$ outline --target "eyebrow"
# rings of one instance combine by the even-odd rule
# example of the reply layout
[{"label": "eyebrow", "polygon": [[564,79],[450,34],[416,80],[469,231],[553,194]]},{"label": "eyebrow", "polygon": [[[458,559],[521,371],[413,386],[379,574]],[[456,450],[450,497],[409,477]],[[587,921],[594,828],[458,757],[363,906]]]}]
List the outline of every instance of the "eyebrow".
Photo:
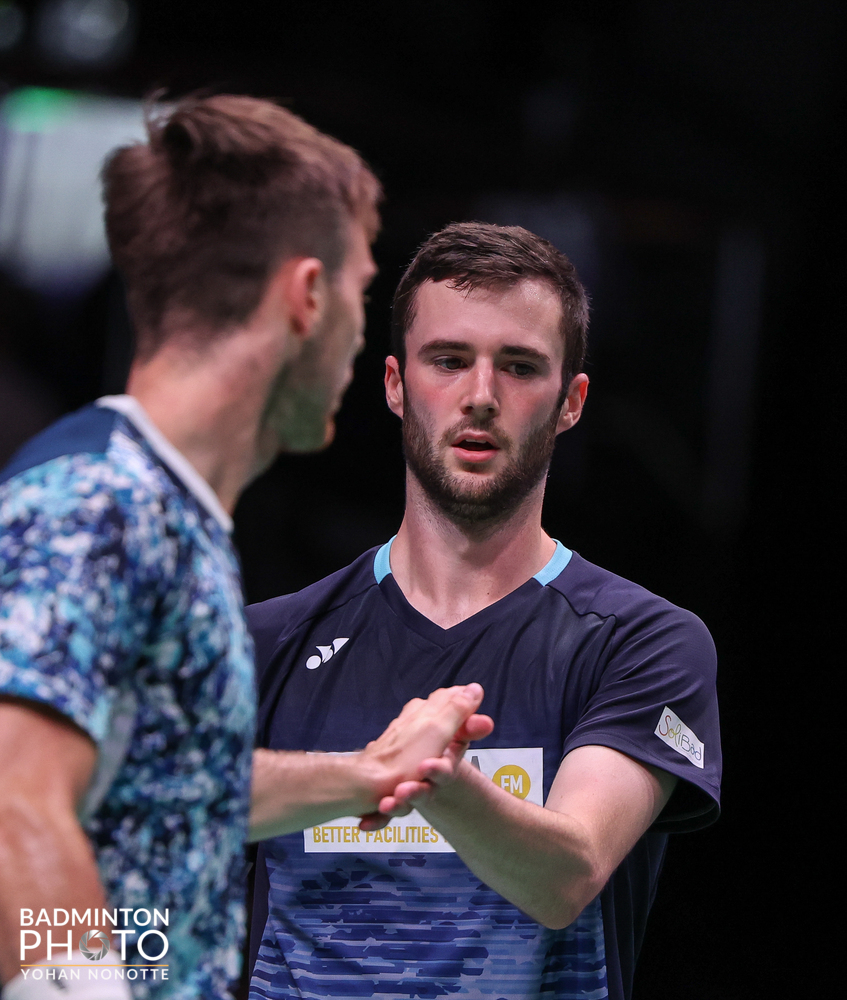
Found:
[{"label": "eyebrow", "polygon": [[[418,352],[419,357],[436,352],[445,351],[470,352],[474,349],[468,342],[445,340],[432,340],[422,345]],[[550,357],[542,352],[530,347],[517,345],[504,345],[498,353],[510,357],[519,357],[531,359],[539,362],[550,363]]]},{"label": "eyebrow", "polygon": [[466,342],[443,340],[433,340],[423,344],[418,351],[418,356],[422,357],[426,354],[442,351],[471,351],[471,345]]},{"label": "eyebrow", "polygon": [[539,362],[550,363],[550,357],[544,353],[533,348],[527,347],[506,345],[502,348],[500,353],[510,357],[516,356],[531,359]]}]

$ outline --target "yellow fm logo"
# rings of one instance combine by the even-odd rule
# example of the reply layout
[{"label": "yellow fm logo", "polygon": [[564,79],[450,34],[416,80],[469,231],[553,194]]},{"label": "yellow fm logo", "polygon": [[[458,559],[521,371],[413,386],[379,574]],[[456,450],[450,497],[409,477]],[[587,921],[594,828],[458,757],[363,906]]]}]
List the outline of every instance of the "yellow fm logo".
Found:
[{"label": "yellow fm logo", "polygon": [[521,799],[525,799],[530,791],[531,783],[528,773],[518,765],[508,764],[499,768],[495,773],[492,780],[500,788]]}]

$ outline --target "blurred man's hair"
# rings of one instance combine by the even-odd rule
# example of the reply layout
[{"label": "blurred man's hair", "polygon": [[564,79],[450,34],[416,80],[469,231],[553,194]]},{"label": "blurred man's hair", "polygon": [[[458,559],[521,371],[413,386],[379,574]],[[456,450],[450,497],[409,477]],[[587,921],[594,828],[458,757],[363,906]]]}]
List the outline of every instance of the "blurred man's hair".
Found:
[{"label": "blurred man's hair", "polygon": [[126,282],[129,306],[136,328],[139,356],[147,359],[168,337],[181,332],[210,338],[224,334],[247,319],[258,306],[273,270],[288,258],[303,256],[320,258],[330,279],[345,260],[350,220],[360,221],[373,239],[379,226],[380,184],[355,150],[323,134],[292,113],[268,101],[242,96],[187,97],[166,111],[155,104],[148,115],[148,142],[120,148],[111,155],[103,169],[106,229],[113,260]]},{"label": "blurred man's hair", "polygon": [[448,282],[451,287],[462,290],[511,288],[523,280],[536,279],[547,283],[559,297],[562,311],[561,330],[565,345],[565,359],[563,369],[563,393],[567,389],[573,377],[582,371],[585,361],[589,312],[588,297],[570,260],[549,242],[520,227],[504,227],[479,222],[453,223],[429,237],[421,247],[404,274],[394,296],[391,333],[393,354],[399,360],[401,373],[405,365],[405,334],[414,322],[417,289],[426,281]]}]

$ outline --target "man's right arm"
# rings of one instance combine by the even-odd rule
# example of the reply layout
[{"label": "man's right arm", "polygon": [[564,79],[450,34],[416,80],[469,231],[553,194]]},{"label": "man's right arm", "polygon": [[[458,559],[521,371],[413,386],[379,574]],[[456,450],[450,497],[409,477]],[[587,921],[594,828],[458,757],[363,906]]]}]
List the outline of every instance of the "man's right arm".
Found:
[{"label": "man's right arm", "polygon": [[[27,700],[0,696],[0,981],[7,982],[20,972],[21,910],[76,909],[78,913],[108,906],[91,846],[77,819],[77,808],[90,783],[98,753],[92,740],[60,713]],[[376,813],[378,801],[404,779],[415,774],[422,759],[442,756],[446,768],[456,769],[469,740],[483,738],[494,726],[488,717],[473,714],[484,696],[480,686],[475,684],[434,691],[427,700],[414,699],[378,738],[357,754],[346,756],[256,751],[250,836],[257,840],[341,816]],[[39,945],[26,950],[27,965],[47,956],[46,931]],[[371,826],[387,823],[389,817],[369,815]],[[77,925],[75,934],[83,934],[89,927]]]},{"label": "man's right arm", "polygon": [[[21,909],[29,909],[36,915],[43,906],[51,916],[54,906],[79,912],[107,905],[91,846],[77,819],[76,808],[89,783],[98,754],[92,740],[62,716],[24,700],[4,698],[0,700],[0,981],[5,983],[19,974],[21,965]],[[40,928],[41,945],[26,950],[27,965],[47,956],[46,930]],[[79,935],[89,928],[78,925],[73,934]],[[56,956],[66,958],[67,952],[61,949]],[[26,942],[31,945],[36,937],[29,935]]]}]

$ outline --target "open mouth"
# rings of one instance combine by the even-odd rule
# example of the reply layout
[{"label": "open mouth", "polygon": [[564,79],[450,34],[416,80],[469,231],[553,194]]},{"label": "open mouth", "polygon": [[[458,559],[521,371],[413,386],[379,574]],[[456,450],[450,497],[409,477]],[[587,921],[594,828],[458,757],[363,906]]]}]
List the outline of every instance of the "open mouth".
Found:
[{"label": "open mouth", "polygon": [[454,442],[452,446],[459,457],[466,461],[480,461],[492,457],[500,448],[493,442],[484,438],[470,437],[462,437]]},{"label": "open mouth", "polygon": [[495,446],[489,442],[485,441],[463,439],[456,443],[456,447],[457,447],[473,451],[490,451],[497,450]]}]

